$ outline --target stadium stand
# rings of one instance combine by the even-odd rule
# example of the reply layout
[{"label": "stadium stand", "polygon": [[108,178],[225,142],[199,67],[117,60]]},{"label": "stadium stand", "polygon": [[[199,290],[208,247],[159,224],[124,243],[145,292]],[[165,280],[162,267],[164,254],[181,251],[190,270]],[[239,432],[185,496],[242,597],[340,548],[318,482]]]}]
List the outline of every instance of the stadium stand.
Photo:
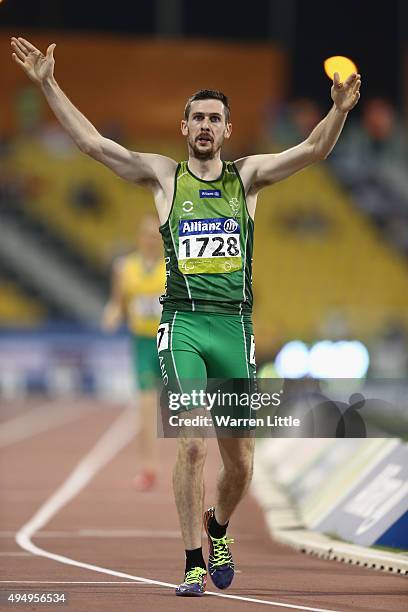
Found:
[{"label": "stadium stand", "polygon": [[[382,240],[369,221],[355,206],[353,201],[332,176],[327,166],[318,165],[272,187],[261,195],[257,210],[254,264],[254,283],[257,301],[256,319],[268,326],[272,323],[282,339],[298,337],[308,341],[317,337],[322,317],[335,305],[342,306],[349,321],[351,333],[363,338],[371,335],[383,324],[391,312],[407,324],[406,298],[408,287],[405,259]],[[269,282],[258,283],[256,279],[269,279]]]},{"label": "stadium stand", "polygon": [[[23,141],[16,146],[13,158],[15,171],[26,174],[29,167],[29,180],[34,181],[39,185],[38,192],[26,212],[48,224],[50,228],[66,240],[70,241],[95,268],[106,270],[114,256],[132,247],[138,218],[154,207],[151,195],[145,190],[132,185],[117,177],[101,165],[83,155],[72,147],[60,155],[50,152],[37,141]],[[75,199],[75,185],[79,190],[82,185],[90,186],[94,191],[97,206],[92,207],[80,206]]]},{"label": "stadium stand", "polygon": [[[295,336],[307,341],[318,337],[321,319],[335,304],[343,307],[350,324],[350,331],[362,336],[371,336],[382,326],[391,313],[408,321],[405,306],[407,292],[406,265],[403,258],[383,241],[364,214],[357,209],[351,198],[332,175],[327,165],[320,164],[268,189],[261,195],[257,210],[254,277],[257,308],[258,336],[262,339],[277,335],[282,339]],[[29,174],[28,180],[37,185],[35,196],[26,206],[26,213],[48,225],[50,230],[72,244],[96,271],[107,273],[114,256],[131,248],[138,219],[148,210],[152,210],[153,202],[148,192],[117,178],[107,169],[68,146],[57,155],[40,142],[32,140],[17,143],[11,160],[16,172]],[[159,150],[176,158],[183,158],[183,148],[163,149],[155,143],[149,146],[144,144],[145,150]],[[83,199],[73,198],[73,184],[86,195]]]},{"label": "stadium stand", "polygon": [[27,296],[14,284],[4,279],[0,279],[0,327],[10,327],[15,325],[24,326],[32,326],[38,323],[45,317],[46,311],[40,302]]}]

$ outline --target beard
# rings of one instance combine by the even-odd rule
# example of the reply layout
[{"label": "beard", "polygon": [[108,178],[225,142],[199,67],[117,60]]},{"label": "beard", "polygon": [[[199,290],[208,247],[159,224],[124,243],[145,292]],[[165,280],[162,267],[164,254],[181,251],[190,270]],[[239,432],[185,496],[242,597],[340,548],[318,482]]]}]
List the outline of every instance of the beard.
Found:
[{"label": "beard", "polygon": [[214,158],[222,146],[222,142],[217,148],[214,142],[210,142],[211,146],[206,148],[207,149],[200,148],[196,141],[190,138],[189,137],[188,142],[189,147],[192,152],[194,157],[202,161],[208,161],[214,159]]}]

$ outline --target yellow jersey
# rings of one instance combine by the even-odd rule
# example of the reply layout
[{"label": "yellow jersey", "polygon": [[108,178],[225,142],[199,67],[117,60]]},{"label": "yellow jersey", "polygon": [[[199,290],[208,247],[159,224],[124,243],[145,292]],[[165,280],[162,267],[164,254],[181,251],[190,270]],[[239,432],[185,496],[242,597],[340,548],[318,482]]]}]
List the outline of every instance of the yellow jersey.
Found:
[{"label": "yellow jersey", "polygon": [[121,291],[125,301],[128,327],[134,333],[141,336],[155,337],[160,320],[162,308],[158,297],[164,292],[165,274],[165,263],[161,257],[152,268],[147,268],[141,255],[137,252],[133,252],[123,258],[121,262],[120,275]]}]

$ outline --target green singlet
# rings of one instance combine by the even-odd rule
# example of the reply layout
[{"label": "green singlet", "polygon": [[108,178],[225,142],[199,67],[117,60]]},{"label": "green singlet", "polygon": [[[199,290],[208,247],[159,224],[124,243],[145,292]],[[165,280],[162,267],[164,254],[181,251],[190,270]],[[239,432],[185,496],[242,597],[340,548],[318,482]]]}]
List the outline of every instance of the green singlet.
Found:
[{"label": "green singlet", "polygon": [[222,173],[217,179],[209,181],[198,178],[188,168],[185,160],[178,165],[175,176],[175,185],[172,205],[168,219],[160,228],[164,243],[166,270],[166,290],[160,300],[163,305],[163,313],[157,336],[157,343],[162,379],[169,392],[184,392],[189,385],[186,381],[199,379],[204,382],[209,378],[236,379],[254,379],[256,374],[254,339],[252,325],[252,264],[254,223],[248,212],[243,185],[235,164],[228,161],[223,163]]},{"label": "green singlet", "polygon": [[197,311],[240,314],[252,312],[252,262],[254,225],[247,209],[244,190],[239,174],[233,162],[223,162],[222,176],[212,181],[202,180],[192,174],[185,161],[177,166],[172,207],[167,222],[159,228],[164,242],[166,269],[166,293],[160,298],[165,311]]}]

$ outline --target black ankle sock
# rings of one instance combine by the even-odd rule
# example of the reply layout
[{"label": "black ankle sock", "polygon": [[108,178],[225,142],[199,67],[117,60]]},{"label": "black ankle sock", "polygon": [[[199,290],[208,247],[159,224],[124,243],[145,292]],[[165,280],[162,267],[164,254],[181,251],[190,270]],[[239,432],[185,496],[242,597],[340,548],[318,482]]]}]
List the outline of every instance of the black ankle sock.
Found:
[{"label": "black ankle sock", "polygon": [[195,567],[201,567],[206,570],[206,565],[203,556],[202,551],[202,547],[191,550],[185,550],[186,560],[185,573]]},{"label": "black ankle sock", "polygon": [[225,525],[221,525],[216,521],[215,516],[211,516],[208,522],[208,529],[211,536],[215,538],[221,538],[226,535],[226,531],[229,523],[228,521]]}]

